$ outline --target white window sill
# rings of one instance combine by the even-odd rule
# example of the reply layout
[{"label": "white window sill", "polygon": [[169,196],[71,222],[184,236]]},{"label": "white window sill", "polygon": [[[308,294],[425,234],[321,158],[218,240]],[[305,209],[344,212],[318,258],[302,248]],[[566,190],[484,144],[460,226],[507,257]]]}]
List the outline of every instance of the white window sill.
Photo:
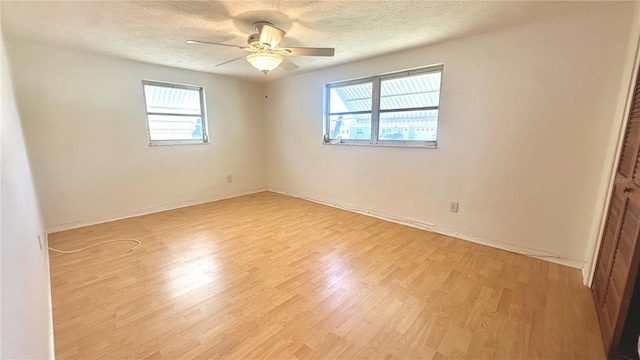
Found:
[{"label": "white window sill", "polygon": [[364,141],[362,142],[342,142],[337,140],[333,140],[329,142],[322,142],[323,145],[332,145],[355,146],[385,147],[415,148],[430,149],[438,149],[437,144],[431,143],[419,142],[415,142],[385,141],[374,143]]},{"label": "white window sill", "polygon": [[207,141],[202,141],[172,140],[166,140],[164,141],[154,141],[149,143],[149,146],[161,146],[180,145],[207,145],[210,143]]}]

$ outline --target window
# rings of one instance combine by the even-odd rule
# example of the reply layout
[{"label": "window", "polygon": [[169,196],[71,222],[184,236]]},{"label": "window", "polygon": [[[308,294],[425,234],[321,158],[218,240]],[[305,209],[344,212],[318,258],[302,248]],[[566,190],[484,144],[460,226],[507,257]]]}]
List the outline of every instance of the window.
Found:
[{"label": "window", "polygon": [[148,81],[142,81],[146,108],[149,140],[151,145],[195,144],[208,142],[207,126],[205,112],[203,87]]},{"label": "window", "polygon": [[416,147],[436,147],[441,80],[443,65],[423,68],[368,78],[326,85],[325,133],[324,138],[325,143],[381,145]]}]

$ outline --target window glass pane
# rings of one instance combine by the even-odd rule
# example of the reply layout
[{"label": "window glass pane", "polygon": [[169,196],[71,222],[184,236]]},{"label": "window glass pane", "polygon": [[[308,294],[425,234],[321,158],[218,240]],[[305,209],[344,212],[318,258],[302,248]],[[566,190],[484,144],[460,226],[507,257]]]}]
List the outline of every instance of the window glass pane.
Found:
[{"label": "window glass pane", "polygon": [[334,115],[330,116],[330,139],[364,139],[369,140],[371,137],[371,114],[358,114],[356,115]]},{"label": "window glass pane", "polygon": [[358,111],[371,111],[372,101],[372,83],[366,83],[330,88],[330,113],[334,113]]},{"label": "window glass pane", "polygon": [[379,140],[407,140],[430,141],[436,141],[437,135],[437,122],[438,110],[429,110],[427,111],[414,111],[392,112],[380,113]]},{"label": "window glass pane", "polygon": [[151,140],[189,140],[193,139],[202,141],[203,137],[202,120],[200,116],[182,116],[156,115],[148,114],[149,126],[149,134]]},{"label": "window glass pane", "polygon": [[144,85],[146,105],[148,113],[164,113],[188,115],[201,115],[200,92],[197,90],[174,88],[149,85]]},{"label": "window glass pane", "polygon": [[380,109],[396,109],[435,106],[439,104],[441,73],[436,72],[412,76],[390,79],[381,81],[381,98]]}]

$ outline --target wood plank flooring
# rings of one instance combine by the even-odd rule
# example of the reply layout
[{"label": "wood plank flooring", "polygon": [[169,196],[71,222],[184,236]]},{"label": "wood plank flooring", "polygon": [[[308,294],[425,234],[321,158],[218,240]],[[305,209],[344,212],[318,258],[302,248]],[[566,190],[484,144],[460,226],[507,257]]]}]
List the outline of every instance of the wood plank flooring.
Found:
[{"label": "wood plank flooring", "polygon": [[590,290],[582,286],[578,270],[274,193],[266,192],[53,234],[49,238],[50,246],[68,250],[115,238],[135,238],[143,242],[137,250],[126,253],[135,243],[114,243],[73,254],[50,253],[56,354],[58,359],[157,359],[161,358],[240,359],[604,359],[604,352]]}]

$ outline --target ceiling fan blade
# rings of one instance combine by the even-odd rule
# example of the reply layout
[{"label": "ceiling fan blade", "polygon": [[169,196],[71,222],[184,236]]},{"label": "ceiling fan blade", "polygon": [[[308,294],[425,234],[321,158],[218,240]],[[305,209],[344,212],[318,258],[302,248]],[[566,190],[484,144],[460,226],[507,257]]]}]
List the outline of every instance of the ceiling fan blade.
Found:
[{"label": "ceiling fan blade", "polygon": [[217,67],[231,62],[245,58],[245,56],[244,56],[237,58],[227,61],[217,64],[214,66]]},{"label": "ceiling fan blade", "polygon": [[318,48],[296,47],[287,47],[278,49],[284,53],[284,54],[292,56],[334,56],[335,52],[335,48]]},{"label": "ceiling fan blade", "polygon": [[186,43],[191,44],[204,44],[215,45],[231,47],[237,48],[243,50],[247,50],[245,49],[253,50],[247,47],[229,44],[220,43],[204,41],[194,40],[187,40]]},{"label": "ceiling fan blade", "polygon": [[285,57],[283,57],[283,61],[281,62],[280,67],[287,71],[291,71],[297,69],[298,67],[297,65]]},{"label": "ceiling fan blade", "polygon": [[279,45],[285,33],[284,31],[267,24],[262,24],[260,32],[260,38],[259,40],[261,44],[268,44],[271,49],[276,49]]}]

